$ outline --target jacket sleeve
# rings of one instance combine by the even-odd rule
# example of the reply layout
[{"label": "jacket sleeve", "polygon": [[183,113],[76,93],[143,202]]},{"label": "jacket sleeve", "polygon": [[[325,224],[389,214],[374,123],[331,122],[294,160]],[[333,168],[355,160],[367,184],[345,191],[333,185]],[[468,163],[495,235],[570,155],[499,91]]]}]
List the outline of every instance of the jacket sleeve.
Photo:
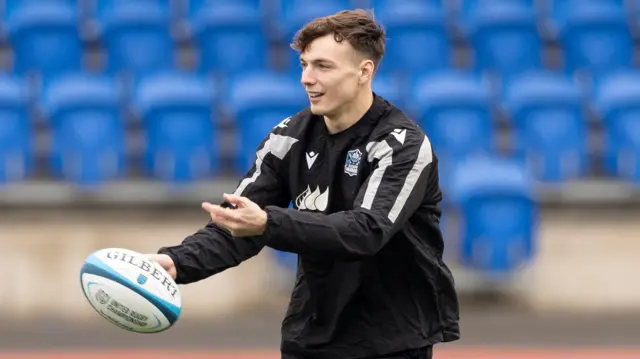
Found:
[{"label": "jacket sleeve", "polygon": [[[237,265],[246,260],[258,254],[266,244],[263,237],[235,238],[227,231],[210,221],[206,226],[194,234],[187,237],[182,243],[178,245],[161,248],[158,253],[170,255],[176,265],[177,273],[176,282],[181,285],[198,281]],[[286,207],[290,202],[290,196],[278,169],[292,146],[297,140],[291,137],[271,133],[260,145],[256,154],[256,161],[245,177],[241,179],[234,194],[244,196],[263,207],[268,205]],[[229,206],[227,202],[222,206]]]},{"label": "jacket sleeve", "polygon": [[398,139],[393,134],[382,141],[370,143],[367,149],[367,159],[373,166],[371,173],[359,190],[352,210],[329,214],[306,212],[269,206],[266,208],[268,220],[265,236],[270,247],[278,250],[296,253],[301,255],[326,256],[338,259],[351,260],[375,255],[406,222],[420,206],[438,206],[441,198],[438,180],[437,162],[433,156],[431,144],[425,134],[407,131],[406,137]]}]

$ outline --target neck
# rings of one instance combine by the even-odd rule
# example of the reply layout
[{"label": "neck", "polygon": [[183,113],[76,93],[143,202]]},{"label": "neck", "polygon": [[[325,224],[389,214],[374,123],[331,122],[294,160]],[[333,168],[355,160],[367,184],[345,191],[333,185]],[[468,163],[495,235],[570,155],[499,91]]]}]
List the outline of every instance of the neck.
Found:
[{"label": "neck", "polygon": [[373,102],[373,93],[370,91],[364,91],[356,97],[353,101],[345,105],[343,109],[341,109],[334,114],[324,116],[324,120],[328,130],[332,134],[338,133],[349,128],[358,122],[370,108]]}]

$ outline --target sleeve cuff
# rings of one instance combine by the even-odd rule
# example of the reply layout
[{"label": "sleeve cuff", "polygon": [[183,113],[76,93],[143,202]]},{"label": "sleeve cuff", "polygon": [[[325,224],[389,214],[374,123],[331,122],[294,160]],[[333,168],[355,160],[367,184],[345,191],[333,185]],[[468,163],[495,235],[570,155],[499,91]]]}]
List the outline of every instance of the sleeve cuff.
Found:
[{"label": "sleeve cuff", "polygon": [[271,239],[278,235],[277,233],[280,228],[278,217],[280,213],[278,211],[278,207],[267,206],[264,210],[267,215],[267,220],[264,232],[262,236],[266,241],[267,245]]}]

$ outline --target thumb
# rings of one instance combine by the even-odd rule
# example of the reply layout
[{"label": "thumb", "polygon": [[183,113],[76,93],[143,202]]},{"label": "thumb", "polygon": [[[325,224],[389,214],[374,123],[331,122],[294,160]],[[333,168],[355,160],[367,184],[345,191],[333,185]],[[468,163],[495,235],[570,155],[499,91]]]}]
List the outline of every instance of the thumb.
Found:
[{"label": "thumb", "polygon": [[147,257],[150,260],[157,263],[166,270],[172,268],[176,265],[175,264],[171,258],[171,257],[165,254],[148,254]]}]

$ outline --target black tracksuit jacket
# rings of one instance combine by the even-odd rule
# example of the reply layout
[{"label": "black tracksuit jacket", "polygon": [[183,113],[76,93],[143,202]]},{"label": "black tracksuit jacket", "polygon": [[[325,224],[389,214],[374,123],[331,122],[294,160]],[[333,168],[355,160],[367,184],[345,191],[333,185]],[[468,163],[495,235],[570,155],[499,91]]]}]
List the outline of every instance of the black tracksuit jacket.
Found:
[{"label": "black tracksuit jacket", "polygon": [[[237,265],[259,253],[265,246],[298,254],[297,278],[287,313],[282,324],[282,352],[286,357],[329,359],[365,358],[459,339],[459,306],[452,275],[442,259],[444,243],[439,227],[441,192],[439,186],[437,160],[426,134],[399,109],[381,97],[374,95],[374,102],[366,114],[353,126],[337,134],[329,134],[322,118],[306,109],[284,120],[269,133],[259,146],[255,164],[240,181],[235,193],[247,197],[265,209],[268,215],[266,232],[258,237],[236,238],[212,223],[187,238],[179,245],[161,248],[159,252],[171,256],[177,266],[177,283],[184,284],[198,281]],[[295,208],[287,208],[292,201]]]}]

